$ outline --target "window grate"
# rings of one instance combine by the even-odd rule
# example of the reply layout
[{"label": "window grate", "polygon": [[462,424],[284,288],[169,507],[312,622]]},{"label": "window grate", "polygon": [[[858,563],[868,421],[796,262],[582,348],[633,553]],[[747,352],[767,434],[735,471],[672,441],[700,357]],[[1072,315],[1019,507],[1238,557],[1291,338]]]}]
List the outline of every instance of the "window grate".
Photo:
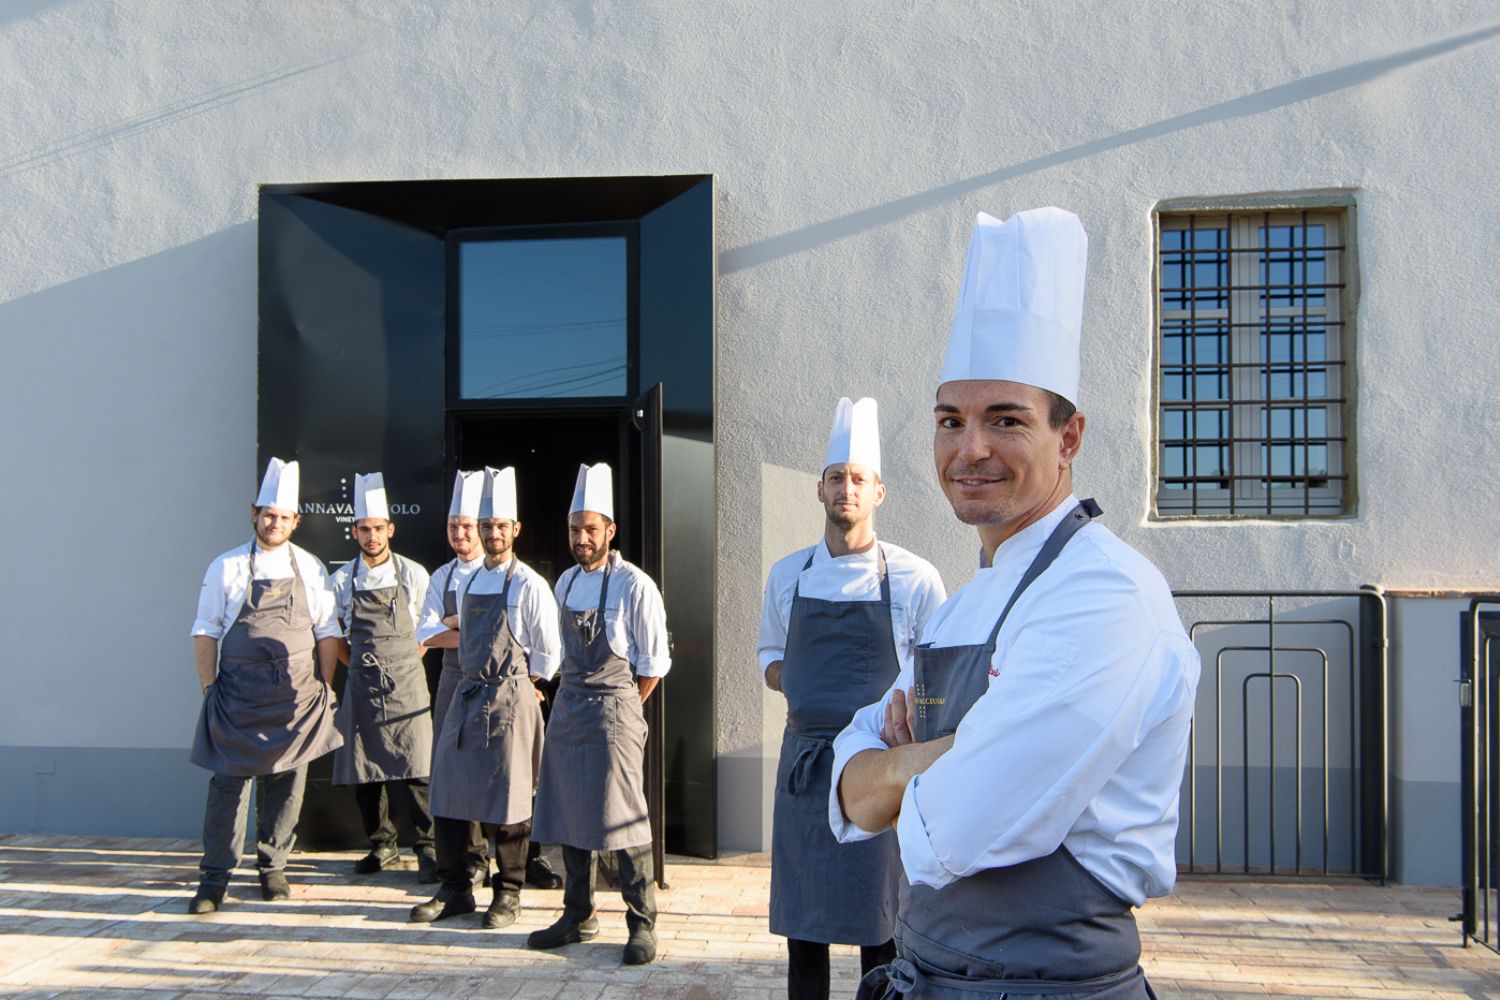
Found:
[{"label": "window grate", "polygon": [[1301,517],[1343,514],[1350,494],[1345,411],[1345,227],[1343,210],[1294,212],[1176,213],[1159,216],[1156,506],[1160,516],[1211,515]]}]

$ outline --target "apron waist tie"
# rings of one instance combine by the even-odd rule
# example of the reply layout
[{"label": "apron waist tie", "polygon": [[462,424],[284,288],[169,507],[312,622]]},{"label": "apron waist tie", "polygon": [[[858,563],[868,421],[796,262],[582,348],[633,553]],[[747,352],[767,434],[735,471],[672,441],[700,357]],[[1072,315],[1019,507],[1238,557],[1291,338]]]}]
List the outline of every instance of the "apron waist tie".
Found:
[{"label": "apron waist tie", "polygon": [[789,772],[787,780],[787,791],[795,797],[811,785],[814,771],[819,755],[832,748],[832,740],[820,737],[797,737],[802,746]]},{"label": "apron waist tie", "polygon": [[863,977],[857,989],[856,1000],[893,1000],[896,996],[919,995],[925,987],[992,994],[999,992],[999,1000],[1004,1000],[1010,992],[1026,995],[1090,994],[1104,991],[1141,974],[1138,966],[1103,976],[1084,980],[1055,980],[1000,978],[981,979],[956,977],[924,972],[908,959],[898,956],[890,964],[873,969]]}]

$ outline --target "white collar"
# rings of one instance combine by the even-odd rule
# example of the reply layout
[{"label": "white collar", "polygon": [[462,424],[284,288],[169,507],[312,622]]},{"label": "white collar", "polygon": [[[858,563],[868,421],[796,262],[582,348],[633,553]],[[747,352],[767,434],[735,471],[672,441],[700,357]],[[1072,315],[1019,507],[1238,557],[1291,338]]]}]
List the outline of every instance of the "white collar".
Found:
[{"label": "white collar", "polygon": [[994,560],[986,560],[982,544],[979,553],[979,568],[984,571],[1005,560],[1011,553],[1040,547],[1056,527],[1079,502],[1078,498],[1071,493],[1055,507],[1040,519],[1004,541],[997,548]]}]

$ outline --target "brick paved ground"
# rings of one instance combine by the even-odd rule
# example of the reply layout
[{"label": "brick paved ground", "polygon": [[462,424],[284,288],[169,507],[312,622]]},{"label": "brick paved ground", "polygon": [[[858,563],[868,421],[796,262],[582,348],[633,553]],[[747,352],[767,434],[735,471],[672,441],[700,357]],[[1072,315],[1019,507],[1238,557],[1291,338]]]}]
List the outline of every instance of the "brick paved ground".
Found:
[{"label": "brick paved ground", "polygon": [[[672,888],[660,896],[661,958],[652,966],[625,969],[618,964],[625,931],[619,899],[601,892],[603,931],[597,941],[545,954],[523,949],[524,935],[555,918],[561,892],[526,891],[521,921],[502,932],[481,932],[477,915],[423,928],[406,923],[407,908],[427,895],[408,871],[389,871],[359,884],[346,872],[355,854],[295,855],[289,871],[296,897],[289,903],[262,903],[252,872],[236,878],[226,910],[209,918],[188,918],[181,912],[195,881],[195,841],[8,836],[0,838],[0,996],[184,997],[346,997],[360,1000],[465,997],[517,1000],[658,998],[764,1000],[783,995],[784,950],[765,930],[769,871],[759,856],[709,865],[674,859],[667,872]],[[1500,998],[1500,957],[1479,948],[1462,949],[1448,916],[1458,907],[1455,891],[1347,885],[1190,881],[1140,913],[1148,969],[1162,998],[1240,998],[1250,996]],[[833,965],[848,997],[857,962],[853,949],[839,948]]]}]

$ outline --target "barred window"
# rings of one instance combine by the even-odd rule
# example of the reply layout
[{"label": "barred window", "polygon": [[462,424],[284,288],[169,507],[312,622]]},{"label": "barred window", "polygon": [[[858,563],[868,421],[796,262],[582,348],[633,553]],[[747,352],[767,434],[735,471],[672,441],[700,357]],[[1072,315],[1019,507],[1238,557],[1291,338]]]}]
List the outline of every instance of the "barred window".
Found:
[{"label": "barred window", "polygon": [[1349,209],[1226,213],[1164,212],[1158,216],[1158,436],[1156,510],[1158,515],[1326,516],[1347,513],[1352,496],[1346,417],[1346,264],[1351,259],[1344,242]]}]

